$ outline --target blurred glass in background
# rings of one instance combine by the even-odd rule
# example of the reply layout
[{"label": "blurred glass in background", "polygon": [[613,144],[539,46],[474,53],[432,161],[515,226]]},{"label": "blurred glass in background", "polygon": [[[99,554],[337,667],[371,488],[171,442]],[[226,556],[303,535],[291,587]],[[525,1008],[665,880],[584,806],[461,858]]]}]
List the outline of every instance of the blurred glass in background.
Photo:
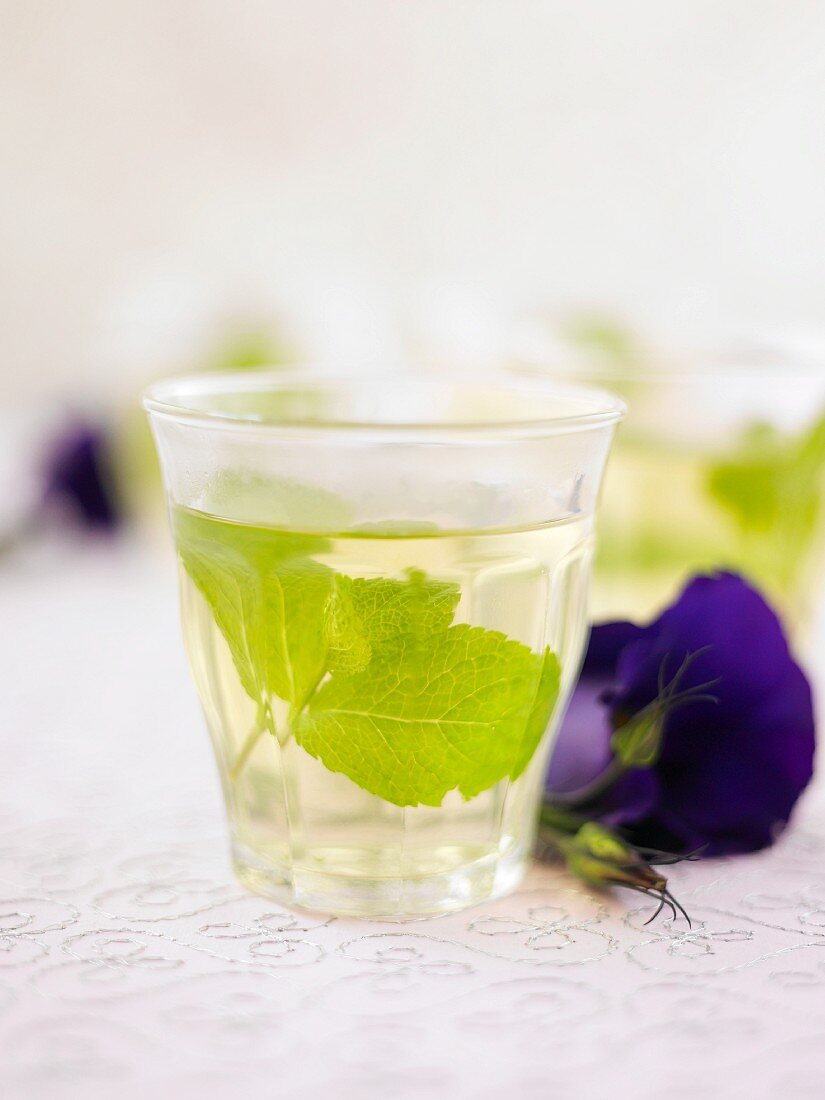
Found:
[{"label": "blurred glass in background", "polygon": [[767,346],[739,345],[722,351],[658,352],[647,349],[619,325],[593,319],[572,325],[572,348],[546,370],[604,386],[622,394],[631,410],[617,440],[606,479],[593,607],[593,619],[645,619],[670,603],[688,577],[699,571],[729,569],[748,575],[782,613],[800,646],[805,644],[821,602],[825,543],[825,357]]}]

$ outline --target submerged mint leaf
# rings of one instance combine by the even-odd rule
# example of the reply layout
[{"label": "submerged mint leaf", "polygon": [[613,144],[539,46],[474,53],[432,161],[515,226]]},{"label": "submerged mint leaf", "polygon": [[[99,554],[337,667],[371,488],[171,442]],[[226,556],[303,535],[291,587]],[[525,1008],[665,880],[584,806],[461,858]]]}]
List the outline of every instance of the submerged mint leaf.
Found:
[{"label": "submerged mint leaf", "polygon": [[282,742],[290,736],[328,769],[343,773],[362,788],[396,805],[440,805],[447,791],[458,790],[467,800],[508,776],[515,779],[524,771],[544,734],[558,698],[560,673],[557,657],[548,649],[540,654],[498,632],[452,622],[462,593],[458,584],[430,579],[421,570],[409,570],[405,579],[347,577],[312,559],[330,548],[323,538],[249,527],[178,509],[173,522],[182,565],[209,607],[228,646],[243,689],[258,705],[258,719],[232,769],[237,776],[257,740],[267,729],[275,733],[270,706],[273,695],[290,704],[288,724],[278,734]]},{"label": "submerged mint leaf", "polygon": [[293,726],[297,742],[332,771],[340,771],[366,790],[399,806],[440,805],[446,793],[457,788],[467,800],[508,776],[515,778],[523,771],[543,735],[558,695],[558,662],[549,650],[541,655],[495,631],[459,624],[421,636],[401,634],[373,647],[370,663],[360,671],[336,673],[321,687]]},{"label": "submerged mint leaf", "polygon": [[514,781],[525,770],[531,759],[536,747],[545,733],[560,692],[561,668],[556,654],[548,646],[540,660],[540,669],[527,719],[527,725],[522,743],[522,753],[509,774]]},{"label": "submerged mint leaf", "polygon": [[325,613],[332,589],[333,571],[309,558],[325,549],[326,540],[310,536],[294,536],[219,521],[180,510],[175,515],[175,535],[182,564],[211,609],[216,622],[228,646],[244,690],[256,702],[266,701],[273,694],[299,709],[324,674],[326,665],[324,638]]},{"label": "submerged mint leaf", "polygon": [[358,671],[366,667],[371,658],[374,646],[404,634],[425,635],[448,628],[460,598],[460,590],[458,584],[429,580],[420,570],[410,570],[406,581],[384,578],[353,579],[343,575],[336,575],[333,594],[328,611],[327,630],[329,645],[329,666],[331,670]]}]

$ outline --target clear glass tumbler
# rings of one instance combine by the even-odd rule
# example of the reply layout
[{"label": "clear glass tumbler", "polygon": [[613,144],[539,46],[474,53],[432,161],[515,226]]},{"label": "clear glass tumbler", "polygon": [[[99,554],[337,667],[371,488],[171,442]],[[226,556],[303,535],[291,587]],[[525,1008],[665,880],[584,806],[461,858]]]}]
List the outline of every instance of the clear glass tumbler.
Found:
[{"label": "clear glass tumbler", "polygon": [[746,348],[736,352],[683,353],[636,364],[560,366],[551,373],[562,380],[607,386],[627,397],[631,411],[614,452],[606,478],[592,605],[596,619],[649,618],[661,613],[693,574],[721,569],[739,571],[757,586],[782,614],[797,646],[814,659],[819,638],[812,634],[821,613],[825,555],[825,374],[822,358],[802,358],[785,349]]},{"label": "clear glass tumbler", "polygon": [[608,393],[506,374],[463,380],[440,375],[326,376],[309,372],[270,372],[244,376],[191,376],[156,384],[145,397],[160,456],[180,565],[182,613],[187,650],[220,768],[237,874],[250,888],[311,909],[354,915],[426,914],[461,908],[515,887],[530,854],[547,754],[580,665],[586,630],[586,604],[597,496],[621,402]]}]

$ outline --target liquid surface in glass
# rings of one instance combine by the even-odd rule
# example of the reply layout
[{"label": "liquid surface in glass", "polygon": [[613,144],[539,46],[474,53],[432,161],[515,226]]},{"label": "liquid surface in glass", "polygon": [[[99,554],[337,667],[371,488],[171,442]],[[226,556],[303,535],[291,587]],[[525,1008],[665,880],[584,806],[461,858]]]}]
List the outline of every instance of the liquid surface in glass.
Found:
[{"label": "liquid surface in glass", "polygon": [[533,811],[553,732],[578,669],[584,638],[591,518],[575,517],[531,529],[448,533],[422,525],[386,522],[330,536],[239,523],[178,507],[172,518],[180,562],[183,620],[187,649],[219,762],[239,875],[256,889],[278,894],[281,885],[291,899],[310,907],[357,913],[427,912],[441,910],[447,892],[457,906],[512,888],[533,843]]}]

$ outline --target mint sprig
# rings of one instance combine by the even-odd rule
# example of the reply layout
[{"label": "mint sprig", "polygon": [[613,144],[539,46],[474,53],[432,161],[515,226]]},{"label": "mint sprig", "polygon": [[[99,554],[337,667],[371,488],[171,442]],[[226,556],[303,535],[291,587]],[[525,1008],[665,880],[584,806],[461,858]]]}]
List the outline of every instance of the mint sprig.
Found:
[{"label": "mint sprig", "polygon": [[[548,647],[541,655],[499,632],[452,622],[461,595],[457,585],[432,579],[414,569],[404,578],[349,578],[313,560],[329,546],[322,537],[293,535],[231,524],[181,510],[174,519],[181,563],[208,604],[227,645],[244,690],[257,705],[258,719],[233,769],[237,774],[260,736],[269,729],[283,744],[290,736],[330,770],[343,773],[361,787],[396,806],[440,805],[447,792],[457,790],[468,800],[508,776],[514,780],[524,771],[545,731],[559,695],[559,661]],[[289,703],[289,729],[275,730],[271,701],[273,696]]]}]

